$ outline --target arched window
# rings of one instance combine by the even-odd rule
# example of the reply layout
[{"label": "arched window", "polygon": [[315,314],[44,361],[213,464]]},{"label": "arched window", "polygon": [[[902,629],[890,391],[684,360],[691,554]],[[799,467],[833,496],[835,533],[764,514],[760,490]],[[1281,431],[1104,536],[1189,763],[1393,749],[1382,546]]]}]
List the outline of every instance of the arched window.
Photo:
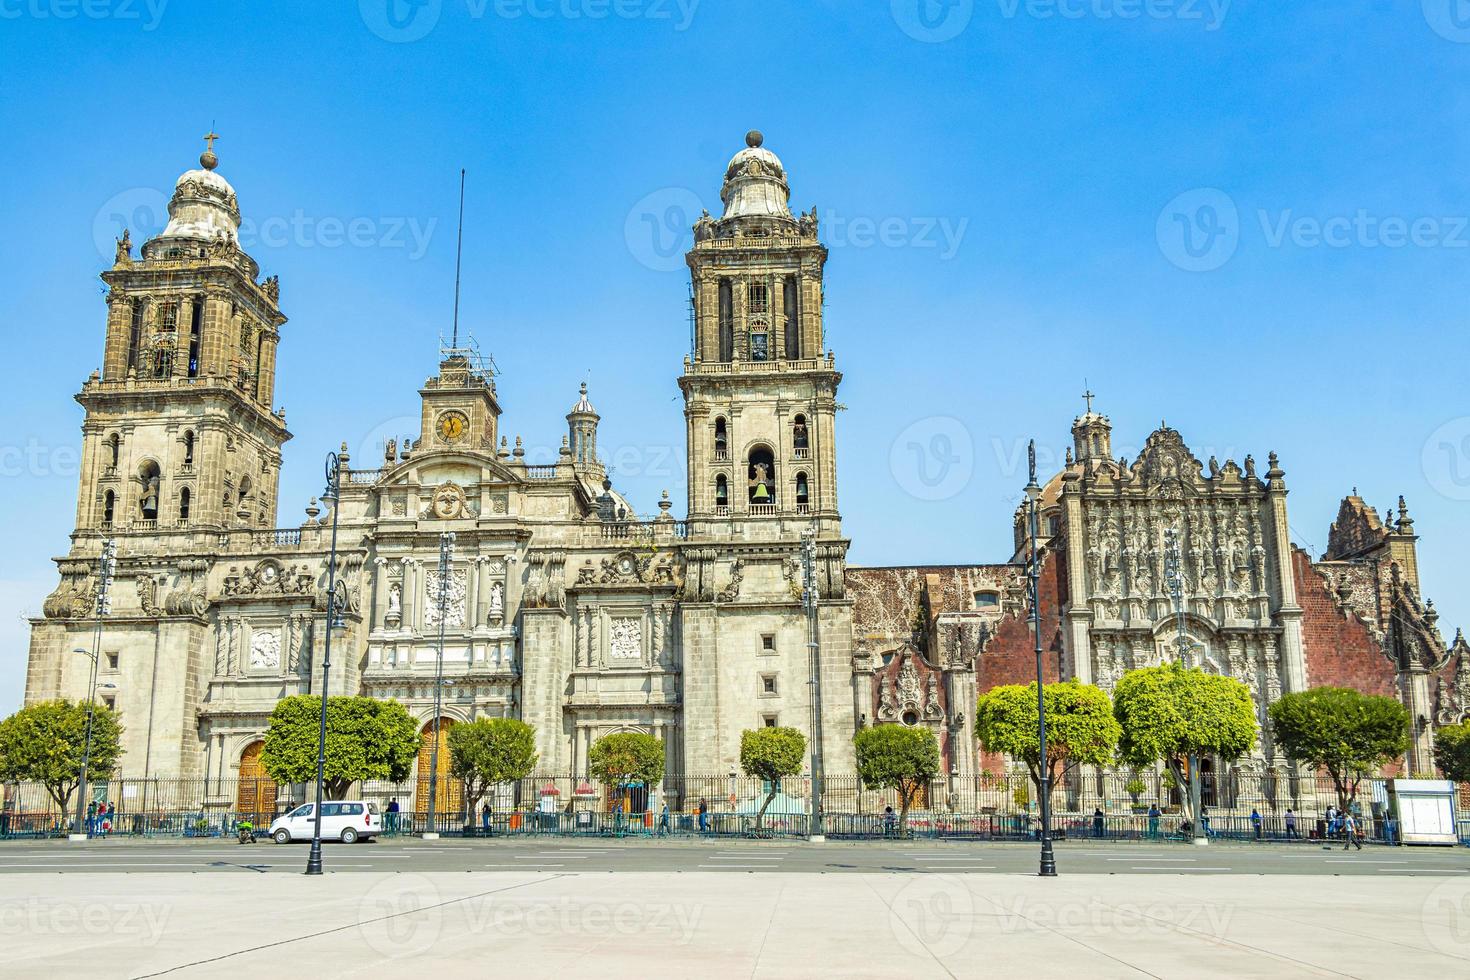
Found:
[{"label": "arched window", "polygon": [[716,477],[715,486],[715,503],[717,507],[728,507],[729,503],[728,483],[725,475],[721,474]]},{"label": "arched window", "polygon": [[806,458],[809,452],[809,435],[807,421],[804,414],[797,414],[794,418],[792,428],[792,444],[797,458]]},{"label": "arched window", "polygon": [[775,494],[775,475],[774,456],[767,446],[757,446],[751,450],[748,461],[748,485],[749,503],[754,506],[774,505],[776,501]]},{"label": "arched window", "polygon": [[195,450],[195,434],[191,431],[185,433],[183,441],[184,445],[184,452],[183,465],[190,468],[194,464]]},{"label": "arched window", "polygon": [[714,436],[714,445],[715,459],[720,460],[728,459],[728,433],[726,420],[722,417],[715,419]]},{"label": "arched window", "polygon": [[799,472],[796,477],[795,487],[796,503],[799,508],[805,508],[809,502],[809,487],[807,474],[804,472]]},{"label": "arched window", "polygon": [[103,502],[103,525],[109,527],[113,524],[115,515],[115,493],[111,490],[107,490],[104,495]]},{"label": "arched window", "polygon": [[139,499],[139,517],[145,521],[154,521],[158,520],[160,485],[160,471],[157,464],[149,459],[139,469],[140,492]]},{"label": "arched window", "polygon": [[109,471],[115,471],[119,463],[120,451],[120,436],[115,433],[108,437],[106,444],[107,454],[107,467]]},{"label": "arched window", "polygon": [[187,486],[180,491],[179,510],[179,519],[181,523],[186,523],[190,520],[191,498],[191,491]]}]

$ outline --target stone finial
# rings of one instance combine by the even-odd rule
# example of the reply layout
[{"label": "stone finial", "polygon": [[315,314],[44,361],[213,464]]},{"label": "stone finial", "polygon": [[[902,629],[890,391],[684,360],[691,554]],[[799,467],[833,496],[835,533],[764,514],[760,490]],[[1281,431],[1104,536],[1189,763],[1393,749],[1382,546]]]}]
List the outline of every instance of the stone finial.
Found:
[{"label": "stone finial", "polygon": [[513,452],[513,456],[518,459],[523,458],[525,454],[525,451],[523,446],[522,437],[518,435],[516,438]]},{"label": "stone finial", "polygon": [[763,143],[763,134],[758,130],[752,129],[746,134],[745,139],[747,146],[753,148],[760,147]]},{"label": "stone finial", "polygon": [[316,497],[312,497],[305,511],[309,523],[315,522],[322,512]]},{"label": "stone finial", "polygon": [[563,435],[559,455],[562,457],[570,457],[571,452],[567,435]]}]

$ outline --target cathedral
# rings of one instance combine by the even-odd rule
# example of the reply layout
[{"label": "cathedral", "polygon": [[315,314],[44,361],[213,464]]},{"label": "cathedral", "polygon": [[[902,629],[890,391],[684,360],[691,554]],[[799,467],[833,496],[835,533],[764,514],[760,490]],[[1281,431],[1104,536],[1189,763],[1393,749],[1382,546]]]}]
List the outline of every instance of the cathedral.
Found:
[{"label": "cathedral", "polygon": [[[473,350],[449,348],[420,391],[421,431],[361,461],[342,451],[339,492],[311,505],[301,526],[278,527],[278,482],[289,431],[273,391],[279,344],[288,336],[279,283],[239,247],[240,206],[211,149],[175,183],[165,230],[135,250],[125,232],[105,281],[107,317],[101,366],[81,387],[83,459],[74,534],[41,617],[33,620],[25,699],[86,698],[97,617],[100,552],[114,540],[118,558],[99,641],[102,694],[125,722],[123,775],[207,779],[224,793],[240,773],[255,774],[268,717],[279,698],[324,691],[400,699],[423,724],[426,746],[457,721],[509,715],[535,726],[542,773],[585,775],[591,743],[611,731],[648,731],[665,742],[671,774],[717,775],[736,766],[741,731],[769,724],[814,729],[828,773],[852,772],[854,731],[880,722],[929,727],[940,739],[946,771],[963,777],[1006,762],[985,759],[974,744],[974,699],[990,687],[1035,679],[1023,566],[1030,549],[1020,512],[1009,559],[970,566],[852,568],[838,506],[835,419],[841,374],[825,343],[823,285],[827,256],[815,214],[792,214],[787,171],[754,131],[723,173],[721,216],[701,215],[687,257],[694,303],[694,346],[682,364],[688,495],[682,519],[665,494],[653,519],[639,519],[598,456],[598,415],[585,384],[570,409],[557,462],[536,466],[503,434],[495,379]],[[1415,722],[1410,770],[1431,768],[1433,728],[1470,714],[1470,648],[1459,634],[1447,644],[1419,584],[1415,527],[1404,502],[1382,516],[1354,494],[1344,499],[1325,554],[1315,558],[1289,542],[1286,475],[1278,458],[1199,461],[1178,431],[1160,426],[1134,461],[1112,456],[1110,420],[1089,406],[1072,424],[1073,451],[1040,495],[1040,604],[1047,679],[1074,677],[1110,689],[1124,671],[1176,659],[1247,682],[1260,712],[1282,693],[1330,683],[1402,698]],[[343,583],[345,600],[324,677],[329,577]],[[1267,772],[1287,765],[1266,736],[1242,767]],[[1165,581],[1171,541],[1180,589]]]}]

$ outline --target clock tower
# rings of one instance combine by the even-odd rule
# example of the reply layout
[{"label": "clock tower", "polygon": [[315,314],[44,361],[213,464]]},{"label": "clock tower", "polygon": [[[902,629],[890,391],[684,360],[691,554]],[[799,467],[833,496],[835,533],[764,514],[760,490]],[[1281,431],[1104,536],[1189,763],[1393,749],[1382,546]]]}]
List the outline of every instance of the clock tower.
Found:
[{"label": "clock tower", "polygon": [[422,408],[421,437],[417,449],[466,449],[493,452],[496,442],[500,410],[492,372],[482,365],[473,350],[453,348],[444,351],[438,376],[428,379],[420,393]]}]

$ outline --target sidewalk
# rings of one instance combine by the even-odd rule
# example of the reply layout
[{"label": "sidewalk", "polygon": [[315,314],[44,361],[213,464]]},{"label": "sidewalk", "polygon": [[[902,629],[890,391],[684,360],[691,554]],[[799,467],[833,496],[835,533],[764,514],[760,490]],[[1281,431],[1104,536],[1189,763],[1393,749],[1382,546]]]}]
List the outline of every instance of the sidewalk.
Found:
[{"label": "sidewalk", "polygon": [[258,974],[472,976],[514,971],[529,975],[829,977],[833,976],[1230,977],[1347,974],[1356,976],[1463,975],[1470,971],[1470,881],[1460,877],[1341,879],[1328,876],[1215,876],[1073,875],[1051,881],[1018,875],[551,874],[499,873],[329,875],[319,879],[242,873],[226,887],[213,875],[19,875],[7,879],[0,919],[9,976],[142,976],[195,964],[176,975],[233,977]]}]

